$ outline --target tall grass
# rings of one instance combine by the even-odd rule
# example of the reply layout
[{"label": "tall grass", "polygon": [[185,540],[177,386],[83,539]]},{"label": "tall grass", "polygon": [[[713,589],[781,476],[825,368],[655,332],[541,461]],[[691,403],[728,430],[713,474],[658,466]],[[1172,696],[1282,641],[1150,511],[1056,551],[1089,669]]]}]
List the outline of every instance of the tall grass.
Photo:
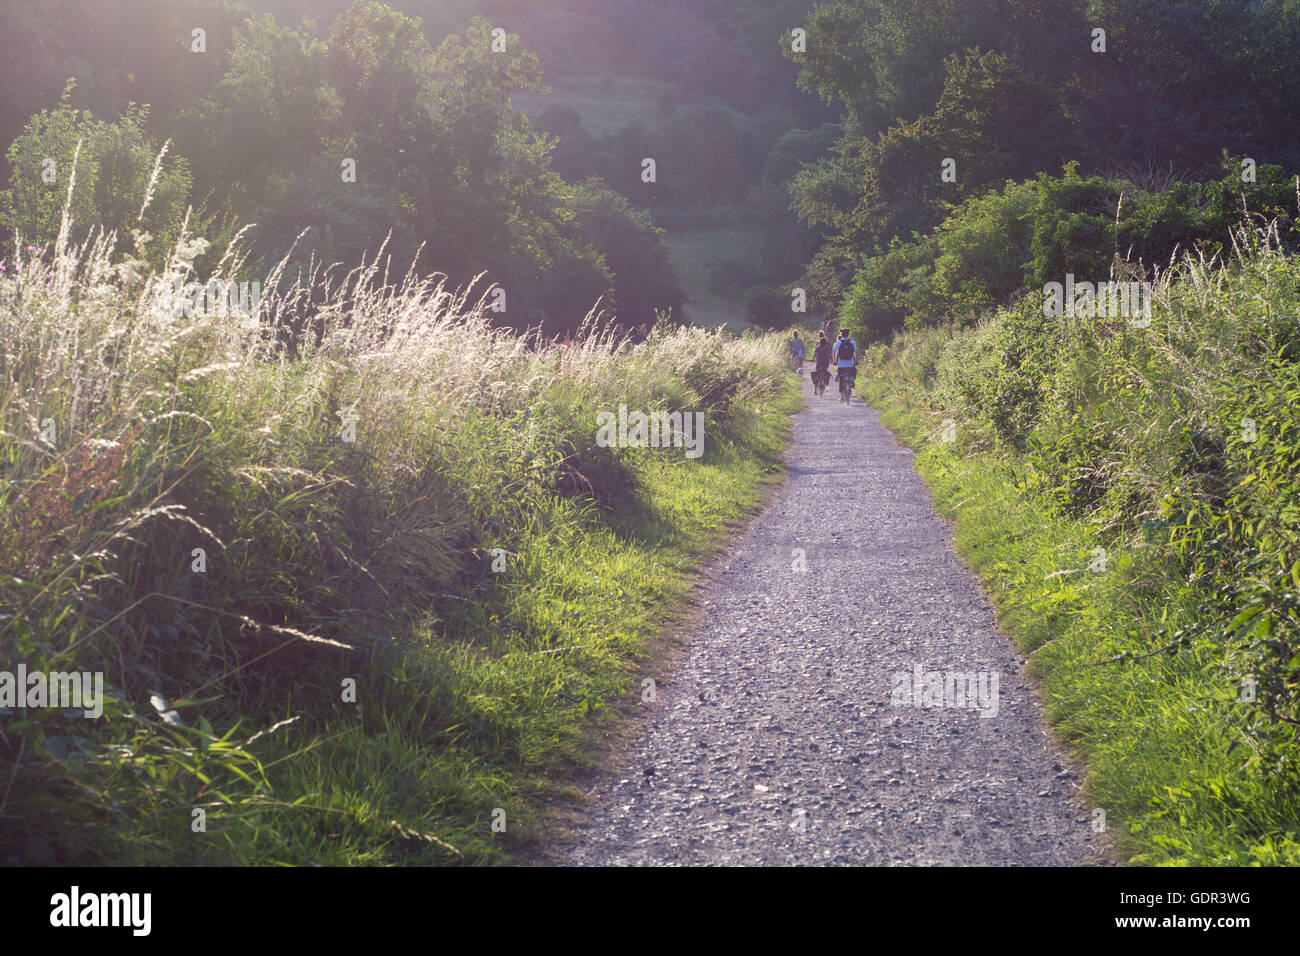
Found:
[{"label": "tall grass", "polygon": [[[1154,276],[1155,305],[1149,329],[1110,319],[1063,322],[1042,317],[1039,300],[1027,299],[967,329],[935,328],[905,333],[868,350],[863,387],[906,438],[925,449],[918,462],[941,507],[957,519],[959,548],[986,579],[1016,639],[1033,657],[1057,729],[1088,759],[1090,795],[1107,813],[1120,850],[1143,863],[1294,863],[1300,860],[1300,771],[1296,733],[1300,559],[1300,444],[1293,404],[1300,395],[1300,257],[1283,250],[1274,228],[1259,224],[1237,232],[1235,253],[1225,262],[1188,253]],[[955,426],[956,441],[942,441],[945,419]]]},{"label": "tall grass", "polygon": [[[174,286],[194,279],[205,240],[183,234],[159,275],[135,257],[112,261],[113,236],[69,247],[65,229],[49,251],[25,245],[0,277],[0,450],[5,466],[0,492],[0,667],[104,672],[110,698],[99,721],[51,709],[13,711],[0,724],[0,858],[15,862],[383,863],[488,861],[538,828],[549,776],[585,755],[594,716],[609,710],[682,594],[692,568],[758,494],[777,466],[791,396],[778,336],[739,339],[703,329],[659,329],[635,344],[593,311],[575,342],[559,343],[493,329],[485,302],[435,276],[388,277],[383,248],[351,272],[285,258],[265,277],[255,315],[212,309],[179,319]],[[596,444],[596,413],[618,407],[706,412],[705,457],[688,462],[679,450],[605,448]],[[249,278],[236,241],[205,282]]]}]

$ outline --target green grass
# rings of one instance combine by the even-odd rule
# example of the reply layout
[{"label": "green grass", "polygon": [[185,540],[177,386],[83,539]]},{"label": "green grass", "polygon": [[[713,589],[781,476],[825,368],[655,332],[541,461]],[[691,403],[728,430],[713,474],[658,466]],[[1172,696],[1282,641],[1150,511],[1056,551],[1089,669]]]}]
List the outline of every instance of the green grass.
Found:
[{"label": "green grass", "polygon": [[[777,401],[748,415],[743,434],[722,442],[697,462],[651,459],[640,470],[635,503],[617,515],[600,515],[575,503],[558,503],[533,524],[502,575],[438,633],[426,626],[400,639],[401,652],[387,656],[358,688],[374,714],[336,717],[289,735],[262,760],[275,760],[324,740],[330,742],[286,761],[269,774],[271,792],[306,800],[307,808],[252,811],[210,826],[208,838],[226,842],[236,862],[338,865],[446,862],[506,862],[512,851],[544,836],[545,806],[568,768],[588,765],[596,737],[616,716],[615,702],[630,689],[638,694],[649,651],[684,599],[701,561],[725,543],[736,523],[762,500],[764,486],[776,479],[790,411],[799,400],[787,389]],[[393,820],[408,832],[438,834],[442,844],[398,836]],[[492,831],[493,812],[504,811],[505,832]]]},{"label": "green grass", "polygon": [[[0,493],[0,661],[23,660],[31,670],[102,671],[108,698],[97,721],[48,707],[6,716],[0,748],[0,862],[102,864],[374,865],[503,862],[539,836],[568,769],[584,764],[676,614],[695,574],[775,480],[797,395],[777,336],[735,338],[694,328],[660,329],[635,345],[597,322],[571,344],[531,343],[490,328],[485,308],[448,293],[433,280],[377,285],[363,268],[327,291],[321,339],[291,352],[238,317],[202,316],[180,322],[157,302],[147,274],[65,252],[54,262],[25,265],[23,275],[56,272],[58,282],[25,284],[19,303],[0,314],[16,387],[0,398],[0,455],[8,465]],[[687,459],[682,449],[606,448],[596,441],[597,412],[630,408],[704,413],[704,457]],[[55,442],[27,436],[43,417],[59,424]],[[355,441],[341,437],[340,409],[356,413]],[[272,292],[262,303],[272,322],[282,303]],[[12,299],[19,280],[0,279],[0,296]],[[465,354],[492,354],[492,363],[464,363]]]},{"label": "green grass", "polygon": [[740,256],[758,256],[759,235],[741,228],[698,230],[668,230],[667,241],[673,256],[676,272],[687,297],[684,312],[687,321],[699,326],[714,328],[722,325],[727,331],[737,334],[757,328],[747,319],[743,305],[737,300],[720,295],[711,287],[709,271],[719,259]]},{"label": "green grass", "polygon": [[735,303],[720,296],[710,288],[708,271],[719,259],[732,257],[757,256],[760,238],[756,233],[740,228],[726,229],[688,230],[669,231],[668,243],[677,266],[677,272],[683,288],[689,298],[714,307],[735,307]]},{"label": "green grass", "polygon": [[998,608],[999,620],[1030,660],[1050,721],[1060,739],[1086,762],[1086,796],[1106,813],[1107,831],[1121,857],[1139,865],[1271,865],[1300,863],[1298,809],[1295,795],[1242,768],[1242,736],[1228,716],[1237,689],[1201,650],[1156,654],[1123,664],[1111,662],[1117,655],[1143,656],[1159,650],[1165,643],[1160,634],[1187,624],[1195,615],[1182,586],[1154,548],[1110,549],[1103,572],[1088,569],[1099,543],[1095,524],[1063,516],[1023,487],[1024,466],[1012,453],[973,450],[940,441],[940,416],[914,403],[879,369],[860,378],[865,398],[882,411],[886,426],[919,451],[915,467],[932,490],[937,508],[954,521],[957,550],[982,579]]}]

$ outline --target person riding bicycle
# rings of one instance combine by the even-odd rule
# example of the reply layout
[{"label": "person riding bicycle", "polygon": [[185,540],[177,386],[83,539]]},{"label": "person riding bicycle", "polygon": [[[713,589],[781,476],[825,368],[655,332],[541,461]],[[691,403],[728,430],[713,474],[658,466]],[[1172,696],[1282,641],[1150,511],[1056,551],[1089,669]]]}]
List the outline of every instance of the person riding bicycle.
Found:
[{"label": "person riding bicycle", "polygon": [[793,333],[792,339],[789,342],[791,353],[791,357],[792,367],[802,370],[802,361],[806,355],[806,348],[796,329]]},{"label": "person riding bicycle", "polygon": [[[835,344],[834,351],[837,363],[837,380],[846,383],[847,391],[851,391],[855,383],[856,373],[856,355],[857,349],[856,342],[849,337],[849,329],[843,328],[840,332],[840,337]],[[844,403],[850,403],[846,393],[840,400]]]},{"label": "person riding bicycle", "polygon": [[815,363],[814,385],[823,387],[830,382],[829,365],[832,358],[832,346],[823,330],[818,335],[818,342],[814,350],[813,356]]}]

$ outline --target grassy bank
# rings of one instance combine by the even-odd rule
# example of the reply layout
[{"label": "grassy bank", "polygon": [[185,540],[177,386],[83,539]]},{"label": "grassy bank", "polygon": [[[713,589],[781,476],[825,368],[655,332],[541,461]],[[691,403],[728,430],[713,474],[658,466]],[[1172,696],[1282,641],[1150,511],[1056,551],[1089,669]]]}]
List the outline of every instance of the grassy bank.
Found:
[{"label": "grassy bank", "polygon": [[[0,718],[0,860],[27,863],[379,864],[496,862],[538,834],[541,807],[567,766],[583,762],[615,699],[641,684],[640,666],[683,596],[701,558],[716,549],[776,476],[795,396],[778,337],[732,339],[698,329],[662,330],[635,346],[593,321],[577,344],[555,346],[493,331],[486,308],[431,281],[388,282],[377,264],[344,277],[277,272],[265,278],[259,323],[209,310],[178,319],[169,292],[174,275],[188,280],[198,245],[181,243],[160,284],[135,261],[113,264],[98,249],[29,254],[0,280],[6,390],[0,406],[5,477],[0,489],[0,660],[7,669],[104,672],[106,702],[98,720],[55,708],[15,709]],[[597,415],[618,408],[704,413],[703,457],[675,448],[606,448],[596,441]]]},{"label": "grassy bank", "polygon": [[1190,260],[1157,282],[1153,322],[1145,329],[1105,320],[1064,323],[1043,319],[1029,300],[968,327],[909,331],[869,350],[861,390],[898,435],[919,450],[917,465],[941,511],[954,519],[959,550],[986,582],[1007,629],[1031,660],[1054,727],[1087,764],[1087,789],[1123,857],[1140,864],[1295,864],[1300,861],[1300,817],[1293,718],[1295,705],[1296,453],[1294,416],[1296,282],[1300,261],[1262,246],[1222,269]]}]

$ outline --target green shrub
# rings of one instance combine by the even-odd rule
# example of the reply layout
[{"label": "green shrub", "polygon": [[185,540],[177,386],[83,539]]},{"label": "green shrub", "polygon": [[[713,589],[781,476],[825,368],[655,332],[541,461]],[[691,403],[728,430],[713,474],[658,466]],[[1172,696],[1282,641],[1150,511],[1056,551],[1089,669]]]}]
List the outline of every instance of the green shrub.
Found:
[{"label": "green shrub", "polygon": [[880,339],[897,329],[954,320],[970,323],[986,311],[1010,303],[1028,290],[1028,299],[1042,305],[1038,292],[1048,282],[1063,282],[1070,273],[1080,282],[1100,282],[1127,277],[1113,272],[1117,256],[1124,269],[1167,266],[1182,251],[1196,248],[1209,259],[1231,247],[1231,233],[1246,210],[1255,223],[1272,223],[1284,249],[1297,246],[1294,211],[1295,182],[1276,166],[1259,167],[1255,183],[1242,183],[1239,171],[1220,180],[1203,183],[1174,183],[1161,193],[1147,192],[1126,181],[1094,176],[1082,179],[1071,163],[1060,177],[1040,176],[962,202],[934,230],[906,241],[895,238],[886,252],[864,257],[841,304],[842,314]]},{"label": "green shrub", "polygon": [[[973,327],[947,326],[907,331],[867,348],[861,379],[868,393],[931,423],[953,419],[958,442],[940,447],[933,432],[926,443],[963,461],[960,480],[941,464],[927,465],[954,500],[969,501],[971,481],[996,484],[1001,507],[1049,514],[1079,540],[1073,562],[1032,550],[1045,544],[1036,529],[1020,528],[1004,543],[991,529],[973,529],[977,559],[1010,551],[1049,567],[1036,575],[1003,558],[990,567],[1026,641],[1060,643],[1047,649],[1050,687],[1065,705],[1067,729],[1107,715],[1120,728],[1129,713],[1193,714],[1221,739],[1203,780],[1180,755],[1151,751],[1145,775],[1131,775],[1115,761],[1110,742],[1082,729],[1079,742],[1102,766],[1095,785],[1129,808],[1130,837],[1144,861],[1285,863],[1296,855],[1300,754],[1300,524],[1300,430],[1293,410],[1300,401],[1300,256],[1288,251],[1283,227],[1236,232],[1237,255],[1221,264],[1191,252],[1156,282],[1152,322],[1146,329],[1106,320],[1046,319],[1031,299],[986,316]],[[1095,546],[1108,551],[1117,577],[1098,595],[1066,575],[1077,575]],[[1092,676],[1102,662],[1143,676],[1118,678],[1117,698]],[[1161,747],[1187,735],[1171,727]],[[1104,627],[1104,641],[1080,628]]]}]

